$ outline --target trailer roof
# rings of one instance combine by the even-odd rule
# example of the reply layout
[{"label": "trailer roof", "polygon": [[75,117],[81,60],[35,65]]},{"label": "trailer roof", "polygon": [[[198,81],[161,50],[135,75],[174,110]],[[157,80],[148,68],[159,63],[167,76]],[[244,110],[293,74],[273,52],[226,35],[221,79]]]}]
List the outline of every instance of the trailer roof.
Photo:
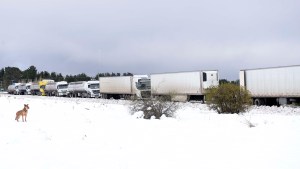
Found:
[{"label": "trailer roof", "polygon": [[186,73],[199,72],[210,71],[214,71],[218,72],[218,70],[196,70],[192,71],[185,71],[171,72],[155,73],[151,73],[150,75],[163,74],[176,73]]},{"label": "trailer roof", "polygon": [[291,65],[287,66],[281,66],[273,67],[259,68],[245,69],[241,69],[241,71],[251,70],[255,70],[268,69],[282,68],[293,67],[300,67],[300,65]]}]

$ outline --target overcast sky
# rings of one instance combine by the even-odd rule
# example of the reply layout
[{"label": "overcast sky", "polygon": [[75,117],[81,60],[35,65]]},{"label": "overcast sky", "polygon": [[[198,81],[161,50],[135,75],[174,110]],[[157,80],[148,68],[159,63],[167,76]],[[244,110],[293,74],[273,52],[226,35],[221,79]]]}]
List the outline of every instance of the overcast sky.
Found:
[{"label": "overcast sky", "polygon": [[238,79],[238,73],[239,69],[292,65],[300,65],[300,0],[150,0],[30,0],[0,0],[0,69],[9,66],[14,66],[24,70],[33,65],[37,67],[38,71],[55,71],[64,75],[84,73],[93,76],[101,72],[131,72],[135,74],[148,74],[155,73],[200,70],[219,70],[220,78],[226,78],[230,80]]}]

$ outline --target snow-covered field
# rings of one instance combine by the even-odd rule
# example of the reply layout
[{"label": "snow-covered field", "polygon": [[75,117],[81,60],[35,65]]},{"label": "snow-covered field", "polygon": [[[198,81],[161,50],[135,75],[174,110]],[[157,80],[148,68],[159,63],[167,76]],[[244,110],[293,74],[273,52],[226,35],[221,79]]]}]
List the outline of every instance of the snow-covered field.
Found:
[{"label": "snow-covered field", "polygon": [[[31,169],[168,169],[288,169],[300,169],[300,108],[282,107],[254,107],[250,112],[243,115],[221,115],[208,109],[205,105],[197,103],[182,103],[174,118],[164,118],[160,120],[146,120],[139,118],[140,114],[131,115],[129,109],[130,102],[121,100],[85,99],[79,99],[19,96],[0,94],[0,169],[18,169],[22,168]],[[30,106],[27,123],[14,121],[15,113],[22,108],[25,103]],[[256,126],[250,128],[249,122]]]}]

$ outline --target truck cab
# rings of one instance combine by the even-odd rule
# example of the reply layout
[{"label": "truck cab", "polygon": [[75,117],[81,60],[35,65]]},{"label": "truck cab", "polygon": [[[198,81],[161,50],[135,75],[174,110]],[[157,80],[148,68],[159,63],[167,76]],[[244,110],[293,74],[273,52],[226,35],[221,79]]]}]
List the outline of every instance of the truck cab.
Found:
[{"label": "truck cab", "polygon": [[135,86],[137,90],[136,91],[136,96],[139,98],[149,98],[151,95],[151,81],[149,77],[147,76],[143,77],[137,77],[137,82],[135,79],[136,83],[135,81]]},{"label": "truck cab", "polygon": [[32,83],[30,82],[31,83],[27,83],[26,86],[26,90],[25,94],[27,95],[31,95],[31,87]]},{"label": "truck cab", "polygon": [[99,81],[88,81],[86,85],[87,85],[86,89],[87,89],[88,96],[92,97],[93,98],[99,98],[100,96],[99,85]]},{"label": "truck cab", "polygon": [[56,85],[57,91],[56,96],[67,96],[67,92],[68,84],[66,81],[60,81],[62,82],[57,82]]}]

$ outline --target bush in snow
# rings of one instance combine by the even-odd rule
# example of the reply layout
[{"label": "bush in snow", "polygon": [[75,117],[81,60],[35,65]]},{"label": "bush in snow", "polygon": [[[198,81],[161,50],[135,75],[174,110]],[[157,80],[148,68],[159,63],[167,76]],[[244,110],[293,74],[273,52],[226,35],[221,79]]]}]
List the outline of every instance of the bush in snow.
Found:
[{"label": "bush in snow", "polygon": [[251,96],[249,91],[242,88],[238,85],[232,84],[228,83],[230,84],[222,84],[218,86],[214,86],[207,89],[206,94],[206,101],[210,109],[216,110],[219,113],[229,113],[227,114],[239,113],[247,111],[248,109],[252,104]]},{"label": "bush in snow", "polygon": [[146,99],[141,100],[137,100],[133,101],[132,105],[131,110],[133,113],[142,111],[143,113],[143,118],[146,119],[151,119],[151,117],[155,117],[156,119],[160,119],[162,116],[163,115],[167,117],[172,117],[174,116],[174,112],[178,109],[178,103],[176,102],[172,102],[170,96],[161,96],[161,97]]}]

